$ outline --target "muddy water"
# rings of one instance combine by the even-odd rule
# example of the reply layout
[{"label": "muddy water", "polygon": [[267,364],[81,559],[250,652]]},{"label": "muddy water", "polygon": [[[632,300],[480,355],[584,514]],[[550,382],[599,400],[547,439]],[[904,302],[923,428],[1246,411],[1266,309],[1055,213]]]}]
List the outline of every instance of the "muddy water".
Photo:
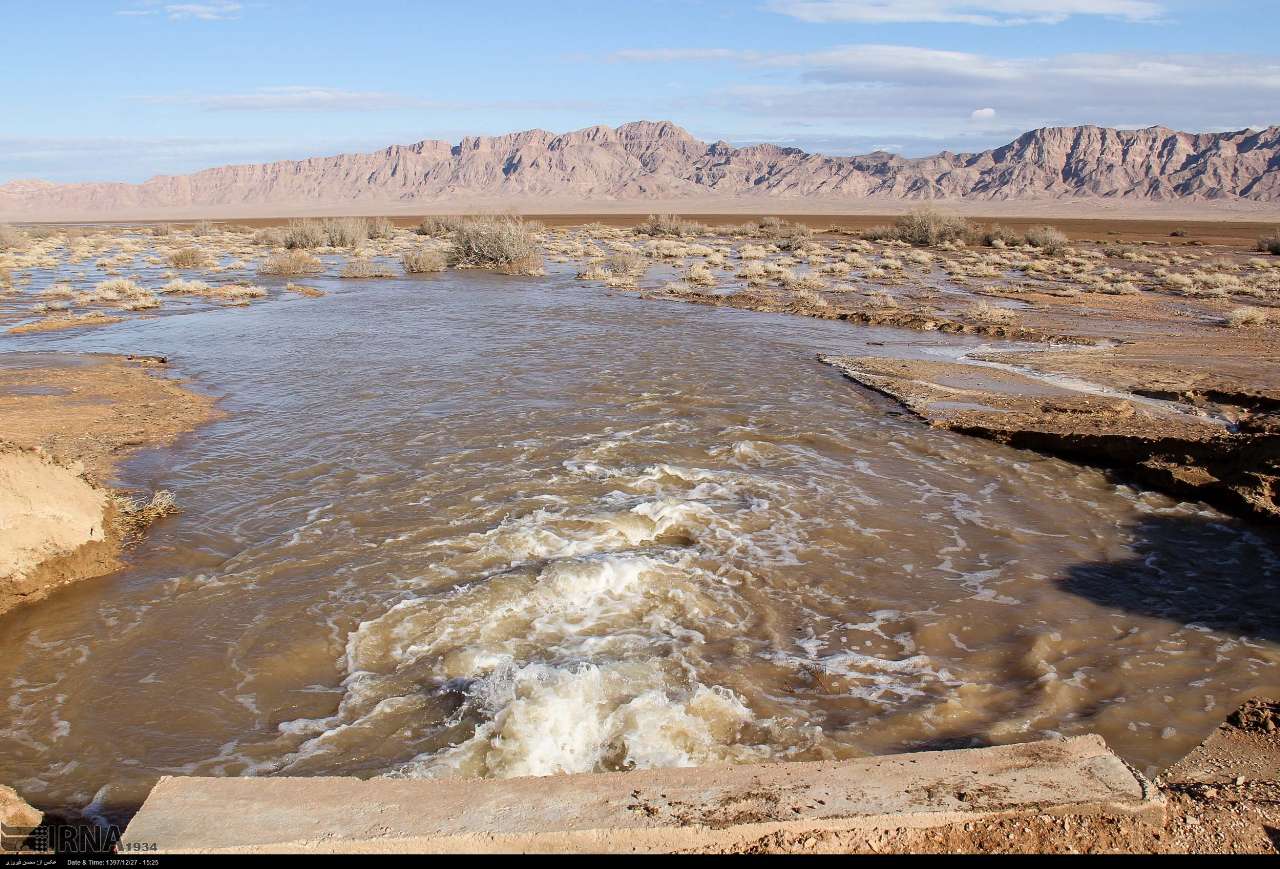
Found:
[{"label": "muddy water", "polygon": [[133,551],[129,570],[69,590],[0,622],[0,778],[40,805],[109,818],[129,814],[160,774],[512,775],[779,758],[810,758],[1013,741],[1094,731],[1149,770],[1181,756],[1246,692],[1280,689],[1278,542],[1205,509],[1115,485],[1096,471],[924,427],[815,362],[815,352],[955,353],[953,339],[606,295],[559,275],[533,281],[464,274],[421,281],[328,282],[326,299],[279,299],[249,309],[169,316],[86,333],[7,340],[0,349],[122,350],[169,354],[231,413],[169,450],[142,455],[123,468],[123,484],[173,490],[184,509]]}]

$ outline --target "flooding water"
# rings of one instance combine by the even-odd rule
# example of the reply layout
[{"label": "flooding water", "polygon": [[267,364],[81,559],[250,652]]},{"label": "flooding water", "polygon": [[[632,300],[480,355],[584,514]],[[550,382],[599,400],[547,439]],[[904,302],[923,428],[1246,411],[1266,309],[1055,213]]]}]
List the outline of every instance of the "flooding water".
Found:
[{"label": "flooding water", "polygon": [[100,818],[128,815],[160,774],[514,775],[781,758],[812,758],[1027,740],[1054,734],[1101,733],[1123,755],[1150,771],[1175,759],[1205,735],[1244,693],[1280,689],[1280,626],[1274,605],[1280,585],[1278,541],[1198,506],[1118,486],[1096,471],[928,428],[816,362],[816,352],[950,353],[974,343],[833,323],[638,300],[576,285],[565,273],[533,280],[464,273],[417,281],[325,282],[327,298],[273,300],[248,309],[169,316],[89,332],[4,340],[0,349],[120,350],[168,354],[230,413],[170,449],[143,454],[123,468],[124,484],[173,490],[184,513],[159,525],[118,575],[74,587],[0,622],[0,777],[38,805]]}]

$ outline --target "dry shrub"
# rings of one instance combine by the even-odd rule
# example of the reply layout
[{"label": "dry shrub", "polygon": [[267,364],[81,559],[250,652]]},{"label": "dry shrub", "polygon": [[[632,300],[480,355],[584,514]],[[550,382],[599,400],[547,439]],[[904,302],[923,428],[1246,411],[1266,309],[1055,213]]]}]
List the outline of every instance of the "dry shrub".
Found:
[{"label": "dry shrub", "polygon": [[637,277],[643,274],[647,270],[649,263],[648,259],[638,252],[627,250],[614,252],[606,262],[605,267],[612,275]]},{"label": "dry shrub", "polygon": [[980,301],[970,306],[966,313],[969,318],[978,322],[989,324],[1004,325],[1012,323],[1017,320],[1017,315],[1014,311],[991,304],[985,301]]},{"label": "dry shrub", "polygon": [[28,241],[28,237],[26,233],[8,224],[0,224],[0,250],[14,250],[25,247]]},{"label": "dry shrub", "polygon": [[[1259,239],[1257,246],[1258,251],[1280,256],[1280,229],[1278,229],[1269,236],[1265,236]],[[4,247],[1,243],[0,247]]]},{"label": "dry shrub", "polygon": [[755,223],[750,225],[754,234],[773,240],[784,250],[793,250],[801,244],[811,238],[814,231],[806,225],[784,220],[778,217],[765,217]]},{"label": "dry shrub", "polygon": [[162,518],[179,512],[173,494],[165,489],[154,493],[147,502],[117,493],[110,495],[115,509],[115,523],[117,532],[126,539],[138,537],[153,524]]},{"label": "dry shrub", "polygon": [[543,273],[542,256],[533,227],[519,218],[507,217],[469,218],[455,230],[453,237],[454,247],[450,252],[449,265],[461,268],[487,268],[506,274],[534,275]]},{"label": "dry shrub", "polygon": [[1241,328],[1251,326],[1263,326],[1268,324],[1271,318],[1268,311],[1255,307],[1245,306],[1231,311],[1224,320],[1224,325],[1233,328]]},{"label": "dry shrub", "polygon": [[1047,255],[1055,255],[1065,249],[1068,244],[1068,238],[1063,232],[1052,226],[1037,226],[1029,229],[1025,236],[1027,243],[1039,249]]},{"label": "dry shrub", "polygon": [[395,237],[396,230],[394,225],[390,219],[385,217],[370,218],[366,221],[367,235],[369,239],[383,239]]},{"label": "dry shrub", "polygon": [[349,279],[389,278],[397,277],[396,273],[387,266],[366,258],[353,258],[346,263],[339,273],[339,277]]},{"label": "dry shrub", "polygon": [[192,227],[190,233],[193,237],[206,236],[216,232],[216,226],[212,222],[203,220],[195,223]]},{"label": "dry shrub", "polygon": [[255,231],[252,237],[252,243],[259,246],[270,247],[282,247],[286,246],[286,240],[287,230],[280,227],[268,227]]},{"label": "dry shrub", "polygon": [[685,282],[691,286],[712,287],[716,285],[717,279],[707,264],[699,262],[694,264],[690,269],[685,278]]},{"label": "dry shrub", "polygon": [[711,229],[703,224],[683,218],[674,214],[656,215],[650,214],[645,221],[638,225],[633,230],[635,234],[653,237],[678,237],[699,235],[709,233]]},{"label": "dry shrub", "polygon": [[420,235],[441,238],[451,236],[462,224],[462,218],[448,216],[428,216],[423,218],[415,232]]},{"label": "dry shrub", "polygon": [[168,259],[171,267],[177,269],[200,269],[210,267],[213,263],[212,259],[208,253],[199,247],[187,246],[170,253]]},{"label": "dry shrub", "polygon": [[898,229],[893,226],[883,224],[879,224],[860,231],[858,234],[859,238],[866,241],[877,241],[881,242],[886,241],[897,240],[898,236]]},{"label": "dry shrub", "polygon": [[996,223],[975,234],[976,241],[984,246],[999,248],[1019,244],[1023,239],[1014,232]]},{"label": "dry shrub", "polygon": [[923,207],[898,218],[895,225],[897,239],[918,246],[933,246],[948,242],[954,242],[965,238],[971,232],[968,221],[958,216],[944,214],[930,207]]},{"label": "dry shrub", "polygon": [[290,282],[286,285],[285,290],[291,292],[311,298],[316,298],[326,296],[325,292],[317,288],[306,285],[298,284]]},{"label": "dry shrub", "polygon": [[325,246],[327,239],[323,224],[319,221],[312,219],[302,219],[300,220],[292,220],[288,223],[283,232],[283,240],[284,246],[290,249],[307,249]]},{"label": "dry shrub", "polygon": [[427,248],[423,248],[415,250],[407,251],[401,254],[401,263],[404,270],[407,274],[423,274],[443,271],[447,266],[447,257],[440,251]]},{"label": "dry shrub", "polygon": [[370,221],[364,218],[348,217],[350,218],[327,218],[322,221],[322,227],[328,246],[352,248],[356,247],[370,238]]},{"label": "dry shrub", "polygon": [[259,273],[265,275],[275,275],[286,276],[314,274],[324,271],[324,264],[315,256],[303,250],[290,250],[273,254],[259,267]]}]

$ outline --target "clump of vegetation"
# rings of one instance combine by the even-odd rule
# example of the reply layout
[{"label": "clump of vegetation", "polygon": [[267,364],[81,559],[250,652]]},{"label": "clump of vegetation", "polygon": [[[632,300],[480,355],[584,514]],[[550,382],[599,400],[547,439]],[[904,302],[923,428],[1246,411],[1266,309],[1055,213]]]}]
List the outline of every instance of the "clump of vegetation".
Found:
[{"label": "clump of vegetation", "polygon": [[115,509],[114,522],[117,531],[122,538],[129,539],[138,537],[149,527],[160,519],[178,512],[176,501],[172,493],[166,490],[161,490],[154,493],[149,500],[134,499],[118,493],[113,493],[110,498]]},{"label": "clump of vegetation", "polygon": [[1270,316],[1268,311],[1256,307],[1244,306],[1231,311],[1224,320],[1224,325],[1233,328],[1241,328],[1251,326],[1264,326],[1270,322]]},{"label": "clump of vegetation", "polygon": [[345,218],[303,219],[290,221],[283,233],[284,246],[291,249],[307,249],[321,247],[335,247],[354,248],[371,238],[379,238],[394,234],[394,229],[389,220],[382,218],[374,220],[356,217]]},{"label": "clump of vegetation", "polygon": [[285,290],[291,292],[311,298],[316,298],[326,296],[325,292],[317,288],[306,285],[298,284],[290,282],[286,285]]},{"label": "clump of vegetation", "polygon": [[460,268],[487,268],[506,274],[534,275],[543,273],[542,256],[533,226],[518,218],[508,217],[468,218],[455,231],[453,237],[454,244],[449,256],[449,265]]},{"label": "clump of vegetation", "polygon": [[805,224],[787,221],[778,217],[767,216],[753,224],[749,225],[753,230],[752,234],[762,236],[771,239],[783,250],[793,250],[801,244],[811,238],[813,234],[813,230]]},{"label": "clump of vegetation", "polygon": [[430,237],[442,238],[451,236],[461,225],[462,219],[457,217],[447,216],[428,216],[423,218],[418,227],[414,230],[417,234]]},{"label": "clump of vegetation", "polygon": [[930,207],[925,207],[913,211],[898,218],[895,224],[895,239],[917,246],[935,246],[943,243],[961,240],[969,234],[970,228],[968,221],[958,216],[944,214]]},{"label": "clump of vegetation", "polygon": [[186,246],[170,253],[168,259],[171,267],[177,269],[196,269],[207,268],[213,264],[212,258],[201,248],[194,246]]},{"label": "clump of vegetation", "polygon": [[1068,238],[1064,233],[1052,226],[1037,226],[1029,229],[1025,236],[1027,243],[1039,249],[1047,255],[1053,256],[1065,249],[1068,243]]},{"label": "clump of vegetation", "polygon": [[712,287],[716,285],[717,281],[709,266],[703,262],[698,262],[691,267],[685,278],[685,282],[692,286],[708,287]]},{"label": "clump of vegetation", "polygon": [[295,249],[274,254],[267,259],[259,268],[259,273],[265,275],[293,276],[298,275],[315,274],[324,271],[324,265],[318,258],[304,250]]},{"label": "clump of vegetation", "polygon": [[706,225],[671,214],[659,215],[652,215],[634,228],[634,234],[655,237],[675,237],[694,236],[704,234],[710,231]]},{"label": "clump of vegetation", "polygon": [[1016,313],[1008,309],[996,306],[984,301],[979,301],[969,307],[966,313],[969,318],[980,323],[995,325],[1007,325],[1016,321],[1017,317]]},{"label": "clump of vegetation", "polygon": [[252,236],[252,243],[259,246],[270,247],[284,247],[287,243],[287,230],[280,227],[267,227],[254,232]]},{"label": "clump of vegetation", "polygon": [[649,265],[648,259],[641,254],[633,250],[623,250],[613,253],[606,262],[605,267],[614,276],[623,276],[638,277],[646,271]]},{"label": "clump of vegetation", "polygon": [[339,273],[339,277],[349,279],[386,278],[396,277],[396,273],[386,266],[366,258],[353,258],[346,263]]},{"label": "clump of vegetation", "polygon": [[[1280,229],[1278,229],[1269,236],[1265,236],[1259,239],[1257,246],[1258,251],[1280,256]],[[0,243],[0,247],[4,246]]]},{"label": "clump of vegetation", "polygon": [[198,237],[213,234],[216,230],[216,226],[212,222],[203,220],[195,223],[192,227],[190,232],[193,237]]},{"label": "clump of vegetation", "polygon": [[1023,239],[1013,231],[996,223],[975,234],[976,241],[986,247],[1001,248],[1019,244]]},{"label": "clump of vegetation", "polygon": [[5,250],[14,250],[25,246],[28,240],[27,234],[9,224],[0,224],[0,251]]},{"label": "clump of vegetation", "polygon": [[443,271],[447,266],[447,257],[440,251],[427,248],[405,251],[401,256],[401,263],[404,270],[407,274],[423,274]]}]

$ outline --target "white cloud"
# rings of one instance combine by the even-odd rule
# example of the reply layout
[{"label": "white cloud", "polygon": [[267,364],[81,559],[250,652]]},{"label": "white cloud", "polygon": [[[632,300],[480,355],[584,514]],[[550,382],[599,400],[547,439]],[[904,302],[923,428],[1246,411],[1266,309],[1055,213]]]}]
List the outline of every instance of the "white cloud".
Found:
[{"label": "white cloud", "polygon": [[[869,44],[840,46],[806,53],[740,53],[729,58],[755,72],[754,80],[704,97],[720,110],[771,113],[790,128],[808,118],[841,118],[871,125],[894,118],[898,129],[936,130],[938,125],[972,117],[974,107],[1000,107],[1001,126],[1031,127],[1090,123],[1109,126],[1162,124],[1190,130],[1238,129],[1262,119],[1280,120],[1280,57],[1231,54],[1073,54],[1011,58],[907,46]],[[758,71],[773,69],[780,74],[772,81],[759,81]],[[707,61],[725,61],[726,55],[719,51]]]},{"label": "white cloud", "polygon": [[1164,11],[1162,4],[1153,0],[770,0],[767,8],[779,13],[814,23],[850,22],[855,23],[944,23],[998,26],[1060,23],[1074,16],[1102,16],[1134,22],[1153,22],[1161,19]]},{"label": "white cloud", "polygon": [[970,119],[974,121],[984,121],[994,119],[997,114],[996,109],[988,107],[974,110],[970,115]]},{"label": "white cloud", "polygon": [[125,16],[144,16],[163,15],[172,20],[193,19],[207,21],[215,21],[230,20],[238,18],[243,8],[242,3],[219,0],[202,3],[165,3],[149,0],[132,8],[119,10],[115,14]]}]

